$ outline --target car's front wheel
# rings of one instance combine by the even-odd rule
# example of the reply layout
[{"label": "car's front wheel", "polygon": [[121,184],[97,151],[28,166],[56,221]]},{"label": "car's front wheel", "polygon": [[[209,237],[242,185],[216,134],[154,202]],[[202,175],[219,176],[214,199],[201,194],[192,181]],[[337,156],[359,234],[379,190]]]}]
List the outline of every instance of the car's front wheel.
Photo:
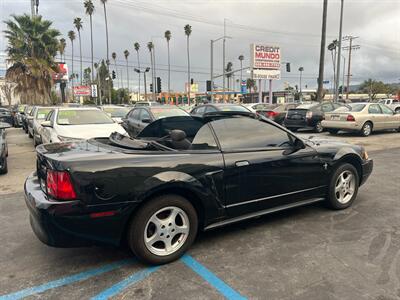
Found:
[{"label": "car's front wheel", "polygon": [[372,132],[372,128],[373,128],[372,124],[370,122],[366,122],[361,129],[361,135],[365,137],[369,136]]},{"label": "car's front wheel", "polygon": [[197,233],[198,225],[198,219],[196,211],[190,202],[184,198],[178,195],[163,195],[155,198],[144,204],[137,212],[131,221],[128,233],[128,242],[131,249],[139,259],[147,263],[154,264],[164,264],[176,260],[184,254],[194,241]]},{"label": "car's front wheel", "polygon": [[318,133],[322,133],[324,129],[322,125],[321,121],[318,121],[315,126],[314,129],[315,132]]},{"label": "car's front wheel", "polygon": [[328,203],[331,208],[336,209],[344,209],[350,206],[353,202],[357,196],[358,190],[359,177],[356,169],[353,165],[348,163],[345,163],[337,167],[335,171],[334,171],[329,184]]}]

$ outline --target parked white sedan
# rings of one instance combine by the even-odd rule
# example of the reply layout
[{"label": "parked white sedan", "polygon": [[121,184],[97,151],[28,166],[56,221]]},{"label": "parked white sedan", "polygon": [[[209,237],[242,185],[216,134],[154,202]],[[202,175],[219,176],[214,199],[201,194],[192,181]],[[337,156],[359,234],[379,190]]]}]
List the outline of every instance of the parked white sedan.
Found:
[{"label": "parked white sedan", "polygon": [[103,111],[97,108],[56,108],[50,112],[46,120],[41,124],[43,129],[41,133],[42,143],[51,143],[87,139],[98,137],[108,137],[111,133],[116,132],[123,134],[127,133],[120,125],[116,123]]}]

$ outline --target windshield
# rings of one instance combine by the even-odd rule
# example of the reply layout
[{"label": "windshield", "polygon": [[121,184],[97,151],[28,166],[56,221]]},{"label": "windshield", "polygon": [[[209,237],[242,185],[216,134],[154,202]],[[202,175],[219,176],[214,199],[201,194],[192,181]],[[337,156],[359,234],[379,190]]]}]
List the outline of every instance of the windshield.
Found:
[{"label": "windshield", "polygon": [[221,111],[234,111],[245,112],[249,112],[249,110],[243,106],[239,105],[216,105],[217,108]]},{"label": "windshield", "polygon": [[347,112],[349,111],[358,112],[362,111],[365,107],[367,105],[363,104],[348,104],[348,105],[340,107],[333,112]]},{"label": "windshield", "polygon": [[297,107],[297,109],[309,109],[317,105],[318,104],[313,103],[311,104],[302,104]]},{"label": "windshield", "polygon": [[189,116],[189,114],[185,111],[181,109],[177,108],[166,108],[159,107],[155,108],[151,108],[151,111],[155,118],[155,119],[159,119],[167,117],[178,116]]},{"label": "windshield", "polygon": [[115,122],[106,114],[102,111],[97,109],[92,110],[59,110],[57,118],[57,124],[62,125],[76,125],[97,124],[111,124]]},{"label": "windshield", "polygon": [[47,118],[47,116],[52,109],[50,108],[39,108],[37,114],[36,119],[42,119],[40,120],[44,119],[43,120]]},{"label": "windshield", "polygon": [[125,117],[130,110],[129,108],[125,107],[104,107],[103,110],[113,118],[120,118]]},{"label": "windshield", "polygon": [[382,99],[383,100],[379,100],[378,103],[382,104],[386,104],[386,100]]}]

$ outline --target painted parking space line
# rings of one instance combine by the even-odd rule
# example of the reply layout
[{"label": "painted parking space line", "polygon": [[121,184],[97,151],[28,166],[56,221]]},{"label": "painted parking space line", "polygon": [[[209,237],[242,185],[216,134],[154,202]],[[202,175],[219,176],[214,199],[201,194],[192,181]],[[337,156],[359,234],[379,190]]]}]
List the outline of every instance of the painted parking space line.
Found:
[{"label": "painted parking space line", "polygon": [[159,266],[154,266],[156,267],[149,267],[143,270],[134,273],[125,279],[119,282],[95,296],[90,299],[92,300],[99,300],[108,299],[118,294],[124,290],[126,288],[132,285],[141,281],[160,268]]},{"label": "painted parking space line", "polygon": [[228,299],[241,300],[248,299],[241,295],[205,267],[189,255],[184,255],[181,259],[182,262],[200,276],[212,286],[221,293],[224,297]]},{"label": "painted parking space line", "polygon": [[0,296],[0,300],[11,300],[20,299],[26,297],[59,287],[71,284],[76,282],[85,280],[94,276],[100,275],[104,273],[112,271],[126,265],[136,262],[134,259],[126,259],[124,260],[116,261],[116,262],[102,266],[102,267],[92,269],[56,280],[48,282],[44,284],[25,289],[12,293]]}]

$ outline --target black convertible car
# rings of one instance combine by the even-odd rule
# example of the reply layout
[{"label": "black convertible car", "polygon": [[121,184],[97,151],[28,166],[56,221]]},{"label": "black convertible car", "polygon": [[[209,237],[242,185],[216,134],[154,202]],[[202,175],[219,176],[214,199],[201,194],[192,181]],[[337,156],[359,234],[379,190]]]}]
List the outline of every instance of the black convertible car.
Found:
[{"label": "black convertible car", "polygon": [[362,147],[348,144],[323,141],[303,140],[273,122],[246,112],[216,112],[199,117],[185,116],[159,119],[148,126],[134,139],[115,133],[108,138],[98,138],[76,143],[62,143],[37,146],[37,171],[27,178],[25,185],[25,199],[30,212],[30,219],[33,230],[39,239],[48,245],[60,247],[72,247],[97,244],[119,245],[125,241],[140,260],[153,264],[168,263],[180,257],[192,245],[198,231],[206,230],[277,211],[320,201],[324,201],[334,209],[348,208],[356,198],[359,186],[365,182],[372,170],[373,164]]}]

